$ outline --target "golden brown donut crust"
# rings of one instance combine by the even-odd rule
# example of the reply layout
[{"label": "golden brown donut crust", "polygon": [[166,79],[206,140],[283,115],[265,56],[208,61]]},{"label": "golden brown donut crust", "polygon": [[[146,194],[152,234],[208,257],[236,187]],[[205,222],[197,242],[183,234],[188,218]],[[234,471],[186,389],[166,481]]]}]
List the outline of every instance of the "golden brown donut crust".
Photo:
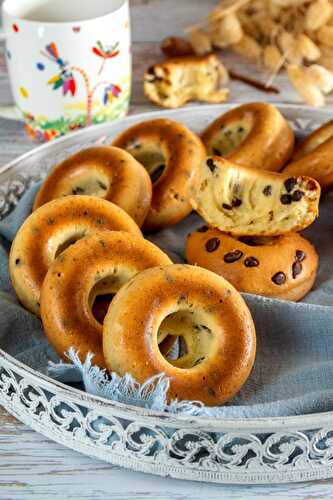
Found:
[{"label": "golden brown donut crust", "polygon": [[265,171],[258,169],[241,167],[221,157],[208,157],[203,166],[200,187],[191,200],[193,208],[200,214],[209,226],[215,227],[224,232],[234,235],[259,235],[274,236],[302,230],[311,224],[317,216],[321,191],[318,183],[314,179],[303,176],[294,177],[286,174]]},{"label": "golden brown donut crust", "polygon": [[238,291],[287,300],[297,301],[303,298],[311,289],[315,279],[318,266],[318,255],[311,243],[297,233],[293,233],[273,238],[244,238],[236,239],[218,230],[204,226],[190,235],[186,240],[185,255],[188,263],[198,265],[216,273],[228,280]]},{"label": "golden brown donut crust", "polygon": [[12,244],[9,259],[9,268],[12,284],[21,303],[32,312],[39,315],[40,303],[40,290],[47,271],[57,255],[67,246],[86,235],[103,230],[121,230],[140,236],[141,232],[131,217],[119,207],[110,202],[99,198],[88,196],[69,196],[54,200],[44,205],[32,213],[21,226]]},{"label": "golden brown donut crust", "polygon": [[[129,372],[137,380],[142,383],[152,376],[163,372],[171,380],[167,399],[199,400],[208,405],[218,405],[232,398],[246,380],[249,375],[254,362],[256,341],[254,324],[250,313],[240,294],[227,281],[213,273],[198,267],[183,265],[174,265],[163,268],[153,268],[139,274],[120,290],[111,304],[104,322],[103,331],[103,345],[105,360],[109,370],[115,371],[121,375]],[[183,335],[190,351],[176,361],[166,360],[158,349],[157,341],[160,325],[166,321],[169,325],[170,335]]]},{"label": "golden brown donut crust", "polygon": [[44,280],[41,296],[41,316],[44,329],[49,341],[58,354],[63,357],[70,347],[74,347],[83,363],[89,351],[94,354],[94,364],[105,367],[102,345],[102,325],[95,318],[92,312],[92,306],[97,295],[113,294],[137,273],[151,267],[168,265],[172,262],[158,247],[136,235],[115,231],[105,231],[83,238],[59,255],[51,266]]},{"label": "golden brown donut crust", "polygon": [[125,149],[147,168],[152,175],[161,164],[166,165],[163,173],[153,185],[153,194],[151,208],[144,224],[144,229],[148,231],[155,231],[176,223],[188,215],[192,210],[189,200],[191,193],[196,189],[199,180],[201,164],[205,157],[205,149],[199,137],[183,125],[172,120],[166,119],[157,119],[139,123],[131,127],[119,135],[113,142],[114,146]]},{"label": "golden brown donut crust", "polygon": [[101,146],[85,149],[71,156],[61,163],[53,168],[43,183],[35,198],[33,210],[54,199],[70,195],[94,195],[112,202],[119,206],[133,218],[138,225],[142,225],[150,207],[152,192],[152,185],[149,175],[139,162],[124,150],[108,146]]},{"label": "golden brown donut crust", "polygon": [[332,190],[333,184],[333,119],[320,127],[303,140],[297,147],[291,161],[284,170],[284,172],[293,175],[306,175],[312,177],[318,181],[324,191]]},{"label": "golden brown donut crust", "polygon": [[251,168],[263,169],[271,171],[280,171],[292,155],[294,144],[294,134],[288,123],[275,106],[264,103],[249,103],[232,109],[218,118],[206,128],[202,134],[202,139],[207,149],[207,154],[222,156],[239,165]]}]

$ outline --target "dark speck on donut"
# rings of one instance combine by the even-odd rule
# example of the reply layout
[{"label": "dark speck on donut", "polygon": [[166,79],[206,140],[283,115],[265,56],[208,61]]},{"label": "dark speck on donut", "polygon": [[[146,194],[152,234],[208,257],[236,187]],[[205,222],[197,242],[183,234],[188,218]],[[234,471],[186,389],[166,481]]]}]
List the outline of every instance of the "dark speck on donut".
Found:
[{"label": "dark speck on donut", "polygon": [[218,149],[214,147],[212,149],[213,154],[217,156],[222,156],[221,151]]},{"label": "dark speck on donut", "polygon": [[272,187],[271,185],[267,185],[263,190],[263,194],[268,197],[269,196],[273,195],[272,194]]},{"label": "dark speck on donut", "polygon": [[105,220],[103,218],[99,218],[97,219],[96,220],[97,224],[101,225],[105,224]]},{"label": "dark speck on donut", "polygon": [[292,196],[289,194],[283,194],[282,196],[281,194],[280,200],[283,205],[287,205],[292,203]]},{"label": "dark speck on donut", "polygon": [[209,388],[208,389],[208,394],[211,396],[215,397],[216,395],[215,391],[213,390],[215,389]]},{"label": "dark speck on donut", "polygon": [[289,178],[285,180],[284,185],[285,187],[287,192],[289,193],[293,190],[297,183],[297,182],[296,178],[292,177]]},{"label": "dark speck on donut", "polygon": [[242,203],[242,200],[238,199],[240,198],[234,197],[232,200],[232,207],[237,207],[235,208],[239,207]]},{"label": "dark speck on donut", "polygon": [[106,190],[107,188],[107,187],[103,182],[99,181],[98,180],[98,184],[101,189]]},{"label": "dark speck on donut", "polygon": [[19,265],[20,263],[20,258],[17,258],[15,261],[15,265]]},{"label": "dark speck on donut", "polygon": [[277,285],[283,285],[286,281],[286,276],[284,272],[280,271],[281,272],[278,272],[272,276],[272,281]]},{"label": "dark speck on donut", "polygon": [[53,225],[55,223],[55,219],[53,218],[48,218],[47,221],[47,225]]},{"label": "dark speck on donut", "polygon": [[78,186],[72,189],[72,194],[75,195],[83,194],[85,191],[82,187]]},{"label": "dark speck on donut", "polygon": [[212,173],[216,170],[216,166],[213,160],[214,159],[209,158],[207,161],[207,165],[209,169],[210,169]]},{"label": "dark speck on donut", "polygon": [[224,262],[227,263],[233,263],[237,261],[243,256],[243,252],[239,250],[234,250],[234,251],[227,253],[224,256]]},{"label": "dark speck on donut", "polygon": [[232,210],[232,206],[228,204],[224,203],[223,202],[222,207],[227,210]]},{"label": "dark speck on donut", "polygon": [[250,256],[245,259],[244,264],[247,267],[255,267],[259,266],[259,261],[256,257],[252,256]]},{"label": "dark speck on donut", "polygon": [[206,225],[203,226],[197,229],[197,232],[203,233],[208,231],[208,226]]},{"label": "dark speck on donut", "polygon": [[296,250],[296,254],[295,257],[297,261],[302,262],[306,257],[306,253],[304,251],[300,250]]},{"label": "dark speck on donut", "polygon": [[304,195],[304,192],[300,190],[295,190],[293,194],[292,195],[292,201],[293,201],[297,202],[301,200]]},{"label": "dark speck on donut", "polygon": [[240,133],[244,132],[245,128],[244,130],[244,127],[240,126],[238,129],[239,134]]},{"label": "dark speck on donut", "polygon": [[206,242],[205,247],[208,253],[209,252],[214,252],[218,248],[220,244],[220,240],[217,238],[211,238]]},{"label": "dark speck on donut", "polygon": [[301,275],[302,269],[302,263],[298,261],[297,261],[293,263],[292,268],[292,275],[293,279],[297,279],[296,278],[300,273]]},{"label": "dark speck on donut", "polygon": [[87,216],[88,215],[88,211],[86,209],[83,213],[84,216]]}]

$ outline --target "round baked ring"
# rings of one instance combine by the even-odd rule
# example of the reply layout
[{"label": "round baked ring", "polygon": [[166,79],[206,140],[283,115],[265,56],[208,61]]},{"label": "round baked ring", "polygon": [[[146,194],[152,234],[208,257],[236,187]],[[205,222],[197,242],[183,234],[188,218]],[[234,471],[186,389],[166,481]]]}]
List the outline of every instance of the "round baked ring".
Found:
[{"label": "round baked ring", "polygon": [[246,167],[276,171],[280,171],[292,155],[294,144],[294,134],[288,123],[274,105],[262,103],[249,103],[232,109],[218,118],[206,128],[202,134],[202,139],[207,149],[208,155],[222,156],[235,163]]},{"label": "round baked ring", "polygon": [[192,209],[189,201],[192,191],[196,189],[199,179],[201,165],[205,157],[205,149],[200,139],[184,125],[168,119],[156,119],[136,124],[122,133],[113,141],[113,145],[126,150],[145,166],[153,181],[153,194],[151,208],[144,224],[144,229],[148,231],[158,230],[176,223],[189,214]]},{"label": "round baked ring", "polygon": [[325,192],[333,188],[333,119],[320,127],[303,140],[297,147],[290,163],[284,170],[284,172],[293,175],[307,175],[317,180]]},{"label": "round baked ring", "polygon": [[[230,399],[241,387],[248,377],[254,362],[256,341],[254,324],[250,313],[240,294],[224,279],[209,271],[197,267],[185,265],[174,265],[163,268],[153,268],[139,274],[119,291],[110,306],[103,325],[103,347],[105,359],[108,369],[123,375],[128,372],[138,381],[142,383],[152,376],[163,372],[171,380],[167,399],[199,400],[208,405],[218,405]],[[188,352],[176,360],[165,359],[159,350],[157,340],[161,324],[171,335],[184,337]]]},{"label": "round baked ring", "polygon": [[47,271],[55,258],[59,254],[72,243],[85,236],[101,230],[121,230],[140,236],[142,232],[130,216],[119,207],[105,200],[90,196],[69,196],[55,200],[44,205],[32,213],[25,221],[17,233],[12,245],[9,258],[9,268],[12,284],[21,303],[32,312],[39,315],[40,301],[40,290]]},{"label": "round baked ring", "polygon": [[150,207],[152,194],[152,185],[149,176],[144,168],[132,156],[122,149],[108,146],[100,146],[82,150],[53,168],[45,180],[35,198],[33,210],[54,199],[70,195],[92,195],[108,200],[119,206],[133,218],[138,225],[142,225]]},{"label": "round baked ring", "polygon": [[188,263],[198,265],[216,273],[228,280],[239,292],[244,292],[287,300],[297,301],[303,298],[311,289],[315,280],[318,264],[318,256],[312,244],[297,233],[290,233],[286,235],[272,238],[264,238],[246,237],[237,239],[217,230],[204,226],[188,236],[186,243],[185,254]]},{"label": "round baked ring", "polygon": [[63,357],[70,347],[74,347],[83,363],[89,351],[94,354],[94,364],[105,368],[102,345],[102,324],[97,321],[93,315],[92,308],[97,296],[114,294],[137,273],[150,267],[170,265],[171,261],[158,247],[138,236],[119,231],[104,231],[82,239],[70,247],[57,258],[48,271],[43,284],[41,296],[41,316],[45,332],[51,344],[58,354]]}]

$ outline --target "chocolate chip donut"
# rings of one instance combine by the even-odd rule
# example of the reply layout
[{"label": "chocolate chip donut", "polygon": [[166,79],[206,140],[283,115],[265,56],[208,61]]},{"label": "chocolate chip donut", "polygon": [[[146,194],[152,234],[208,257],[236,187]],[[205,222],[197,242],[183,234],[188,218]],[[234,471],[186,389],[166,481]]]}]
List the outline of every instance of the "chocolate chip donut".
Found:
[{"label": "chocolate chip donut", "polygon": [[[93,306],[97,296],[105,297],[110,301],[112,296],[130,279],[139,272],[145,269],[156,266],[165,266],[171,264],[170,259],[161,250],[151,243],[136,235],[115,231],[104,231],[84,238],[73,245],[57,257],[47,273],[42,287],[41,300],[41,316],[45,332],[51,344],[59,355],[63,357],[70,347],[74,347],[79,354],[80,359],[84,361],[88,352],[92,352],[94,356],[94,364],[105,367],[102,345],[102,324],[93,316]],[[159,340],[165,340],[166,335]]]},{"label": "chocolate chip donut", "polygon": [[149,67],[145,73],[144,78],[144,90],[145,94],[153,103],[166,108],[176,108],[182,106],[190,101],[200,101],[212,103],[220,103],[225,101],[229,94],[229,89],[220,87],[228,81],[228,73],[216,55],[210,53],[209,55],[199,56],[191,55],[172,58]]},{"label": "chocolate chip donut", "polygon": [[260,103],[249,103],[232,109],[218,118],[206,128],[202,135],[202,139],[209,155],[222,156],[237,164],[252,168],[263,169],[271,171],[280,171],[292,155],[294,144],[294,133],[277,108],[270,104]]},{"label": "chocolate chip donut", "polygon": [[316,275],[318,264],[318,256],[313,246],[304,238],[297,233],[290,233],[286,235],[269,238],[241,237],[237,239],[217,230],[204,226],[188,236],[186,243],[185,254],[188,263],[198,265],[222,276],[232,284],[238,291],[287,300],[297,301],[303,298],[312,288]]},{"label": "chocolate chip donut", "polygon": [[138,225],[142,225],[150,207],[152,192],[152,185],[148,174],[141,164],[125,151],[114,147],[94,147],[80,151],[52,169],[35,198],[33,210],[54,199],[70,195],[93,195],[110,201],[119,206],[133,218]]},{"label": "chocolate chip donut", "polygon": [[317,216],[320,194],[320,187],[316,180],[302,176],[297,177],[250,168],[240,167],[220,157],[209,157],[206,161],[202,173],[201,186],[193,197],[192,202],[193,208],[202,216],[209,226],[216,227],[224,232],[236,235],[262,235],[273,236],[301,230],[311,224]]},{"label": "chocolate chip donut", "polygon": [[[138,382],[142,383],[152,376],[163,372],[170,378],[169,399],[177,398],[183,400],[199,400],[208,405],[218,405],[232,398],[245,382],[249,375],[254,362],[256,341],[254,324],[248,308],[238,292],[226,280],[211,272],[197,267],[185,265],[172,265],[164,268],[153,268],[139,274],[120,290],[111,304],[105,319],[103,329],[103,347],[105,359],[108,369],[123,375],[130,372]],[[186,346],[185,353],[176,360],[165,358],[158,349],[158,337],[161,327],[174,336],[182,337]]]},{"label": "chocolate chip donut", "polygon": [[197,187],[201,164],[205,157],[205,149],[200,139],[185,126],[172,120],[166,119],[156,119],[140,123],[129,128],[114,140],[113,145],[125,149],[146,167],[153,182],[153,194],[151,208],[144,224],[144,229],[148,231],[158,230],[176,223],[189,214],[192,210],[189,201],[191,191]]},{"label": "chocolate chip donut", "polygon": [[89,196],[68,196],[50,202],[37,209],[27,218],[17,233],[11,248],[9,260],[10,277],[18,298],[25,307],[32,312],[39,315],[40,301],[40,291],[44,278],[49,267],[58,255],[68,246],[84,236],[102,230],[121,230],[140,236],[140,230],[131,217],[119,207],[105,200]]},{"label": "chocolate chip donut", "polygon": [[333,188],[333,119],[316,130],[301,142],[296,149],[291,162],[284,170],[284,173],[291,175],[307,175],[312,177],[318,181],[323,190],[327,191]]}]

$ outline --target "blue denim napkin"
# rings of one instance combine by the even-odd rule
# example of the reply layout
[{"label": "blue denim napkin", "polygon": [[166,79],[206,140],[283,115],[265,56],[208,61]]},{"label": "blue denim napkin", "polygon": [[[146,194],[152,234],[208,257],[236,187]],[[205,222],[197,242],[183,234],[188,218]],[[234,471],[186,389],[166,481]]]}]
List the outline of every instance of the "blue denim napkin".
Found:
[{"label": "blue denim napkin", "polygon": [[[257,332],[257,354],[255,366],[249,379],[233,401],[222,407],[208,408],[196,403],[175,401],[167,403],[168,380],[161,374],[140,387],[129,375],[122,378],[113,373],[110,377],[97,367],[92,366],[93,360],[89,357],[83,365],[73,351],[69,354],[71,364],[61,362],[48,343],[43,333],[40,320],[22,308],[16,300],[8,275],[8,249],[17,229],[30,212],[36,187],[25,194],[16,208],[0,225],[0,347],[37,371],[47,372],[49,363],[50,376],[67,383],[81,383],[88,392],[118,401],[154,409],[187,414],[234,418],[296,415],[333,410],[333,193],[326,195],[321,204],[320,218],[304,233],[316,246],[320,256],[320,267],[315,286],[302,303],[285,302],[251,295],[243,295],[253,315]],[[170,254],[174,261],[182,262],[184,242],[186,234],[203,223],[197,215],[192,215],[176,226],[149,238]]]}]

